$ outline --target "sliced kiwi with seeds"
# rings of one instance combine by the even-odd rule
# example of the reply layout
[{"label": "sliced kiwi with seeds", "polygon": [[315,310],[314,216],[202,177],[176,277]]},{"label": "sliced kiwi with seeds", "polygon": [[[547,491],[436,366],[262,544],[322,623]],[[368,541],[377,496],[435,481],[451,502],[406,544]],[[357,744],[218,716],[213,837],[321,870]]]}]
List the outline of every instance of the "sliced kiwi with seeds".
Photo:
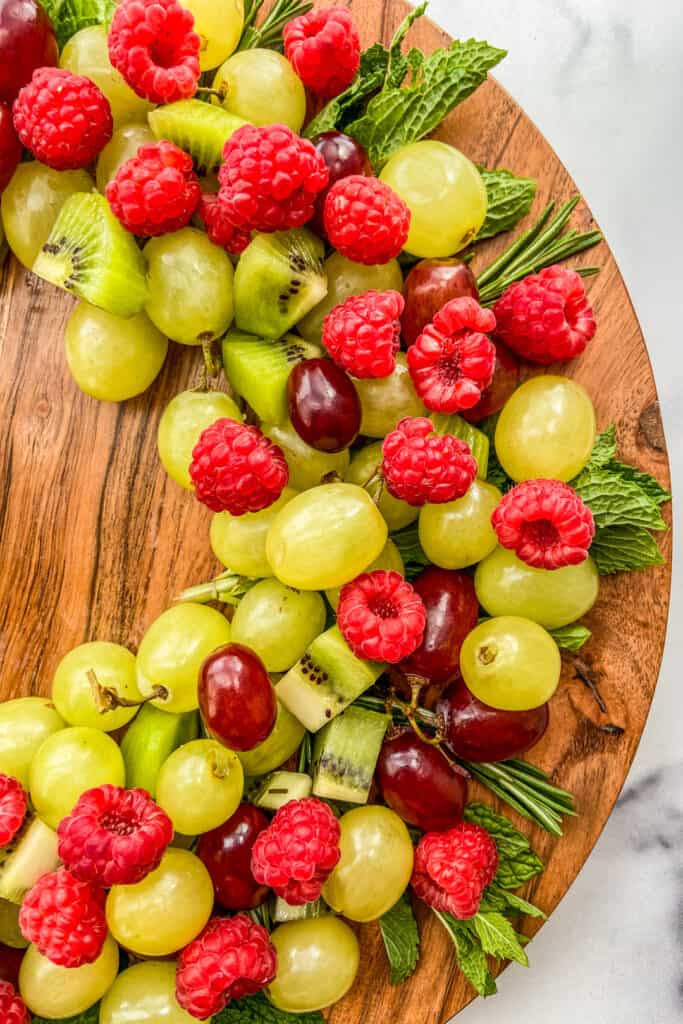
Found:
[{"label": "sliced kiwi with seeds", "polygon": [[360,804],[367,802],[383,740],[390,721],[389,716],[352,705],[317,734],[313,754],[313,769],[314,773],[313,794],[324,799]]},{"label": "sliced kiwi with seeds", "polygon": [[169,140],[192,156],[197,172],[203,174],[217,170],[221,162],[224,144],[236,130],[250,123],[219,106],[212,105],[196,99],[185,99],[157,108],[148,114],[148,120],[155,138]]},{"label": "sliced kiwi with seeds", "polygon": [[276,771],[266,778],[253,798],[253,802],[257,807],[267,810],[276,811],[292,800],[301,800],[311,795],[312,781],[310,775],[301,772],[283,771]]},{"label": "sliced kiwi with seeds", "polygon": [[144,258],[133,236],[125,230],[111,211],[104,196],[94,192],[75,194],[66,201],[32,268],[35,274],[93,305],[119,317],[128,318],[140,312],[148,298]]},{"label": "sliced kiwi with seeds", "polygon": [[235,324],[242,331],[265,338],[280,339],[327,294],[328,284],[322,261],[324,251],[322,242],[305,229],[294,229],[290,231],[267,234],[257,234],[242,254],[236,269],[234,282]]},{"label": "sliced kiwi with seeds", "polygon": [[301,361],[322,356],[322,349],[293,334],[288,334],[277,340],[261,338],[232,329],[224,338],[222,344],[223,365],[234,391],[243,398],[256,413],[261,420],[267,423],[282,423],[288,418],[287,385],[291,369]]},{"label": "sliced kiwi with seeds", "polygon": [[314,640],[300,660],[286,674],[276,686],[277,697],[310,732],[317,732],[334,718],[342,713],[353,701],[372,685],[385,669],[385,664],[358,659],[350,649],[337,626],[333,626]]}]

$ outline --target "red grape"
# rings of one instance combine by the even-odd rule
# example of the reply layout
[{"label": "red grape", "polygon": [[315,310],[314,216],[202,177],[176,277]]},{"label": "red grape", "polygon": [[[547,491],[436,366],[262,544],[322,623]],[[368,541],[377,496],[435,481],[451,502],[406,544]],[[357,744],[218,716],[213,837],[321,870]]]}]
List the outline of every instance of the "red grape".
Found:
[{"label": "red grape", "polygon": [[251,873],[251,851],[257,837],[269,824],[269,819],[258,808],[243,802],[232,817],[218,828],[202,835],[197,848],[197,853],[209,872],[214,886],[216,900],[224,909],[237,911],[253,909],[263,903],[269,894],[269,887],[258,884]]},{"label": "red grape", "polygon": [[463,681],[459,681],[443,695],[437,709],[444,719],[447,745],[458,756],[472,762],[494,762],[520,756],[536,744],[545,733],[549,720],[549,708],[548,703],[528,711],[509,711],[494,709],[478,700],[467,688]]},{"label": "red grape", "polygon": [[415,265],[406,277],[404,288],[405,307],[402,317],[402,333],[404,344],[408,346],[412,345],[424,328],[443,307],[446,303],[455,298],[467,296],[479,299],[475,276],[467,265],[456,258],[451,259],[425,259]]},{"label": "red grape", "polygon": [[302,361],[293,368],[288,381],[289,411],[292,424],[299,435],[307,444],[318,450],[330,453],[342,451],[354,441],[359,432],[361,420],[361,406],[359,396],[349,376],[330,359],[319,358]]},{"label": "red grape", "polygon": [[51,22],[41,5],[34,0],[0,0],[0,100],[11,104],[19,91],[31,78],[33,72],[37,67],[56,66],[58,62],[58,49]]},{"label": "red grape", "polygon": [[329,170],[329,184],[318,197],[316,204],[316,212],[310,225],[319,235],[324,235],[323,210],[327,192],[338,180],[351,175],[373,175],[372,167],[366,152],[361,145],[348,135],[337,131],[328,131],[317,136],[312,140],[314,146],[323,158]]},{"label": "red grape", "polygon": [[200,670],[198,691],[199,705],[203,719],[211,735],[231,749],[237,751],[251,750],[267,739],[274,727],[277,711],[275,692],[263,662],[250,648],[235,642],[216,649],[204,662]]},{"label": "red grape", "polygon": [[472,408],[461,413],[464,418],[471,422],[475,423],[500,411],[519,384],[520,364],[515,354],[501,342],[497,339],[493,339],[496,350],[496,359],[493,379],[490,385],[482,392],[479,402]]},{"label": "red grape", "polygon": [[477,624],[479,609],[472,578],[464,572],[447,570],[431,566],[421,572],[413,582],[413,586],[425,604],[426,614],[426,625],[423,640],[418,649],[398,666],[404,673],[422,677],[431,683],[447,684],[460,676],[459,661],[460,649],[466,636]]},{"label": "red grape", "polygon": [[26,949],[18,949],[10,947],[0,943],[0,980],[8,981],[18,988],[18,979],[19,969]]},{"label": "red grape", "polygon": [[466,772],[457,765],[451,765],[439,750],[422,740],[413,731],[405,731],[383,744],[377,767],[377,780],[385,801],[403,820],[426,831],[445,831],[457,825],[462,819],[468,791]]},{"label": "red grape", "polygon": [[0,102],[0,193],[2,193],[9,182],[22,156],[23,148],[14,129],[11,112],[7,104]]}]

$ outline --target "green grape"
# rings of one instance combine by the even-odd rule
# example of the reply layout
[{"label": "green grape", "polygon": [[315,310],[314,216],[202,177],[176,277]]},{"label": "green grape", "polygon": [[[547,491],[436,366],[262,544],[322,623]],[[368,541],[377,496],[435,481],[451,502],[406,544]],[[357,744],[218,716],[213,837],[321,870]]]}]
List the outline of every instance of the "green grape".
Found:
[{"label": "green grape", "polygon": [[176,395],[166,406],[159,422],[157,441],[159,455],[165,470],[174,481],[189,491],[193,489],[189,471],[193,450],[202,432],[219,419],[227,417],[238,422],[242,422],[242,415],[236,404],[225,392],[189,390]]},{"label": "green grape", "polygon": [[590,397],[583,387],[573,380],[561,376],[543,375],[529,379],[513,393],[500,414],[495,433],[495,448],[502,466],[508,475],[517,482],[535,478],[556,479],[567,482],[577,475],[587,463],[594,444],[596,429],[595,413]]},{"label": "green grape", "polygon": [[27,268],[31,269],[56,220],[61,208],[69,197],[77,193],[91,191],[94,186],[93,178],[83,170],[57,171],[35,161],[19,164],[1,197],[0,205],[5,236],[10,248],[19,261]]},{"label": "green grape", "polygon": [[282,924],[273,931],[271,938],[277,952],[278,964],[277,976],[270,986],[267,993],[272,1003],[281,1010],[294,1014],[313,1012],[327,1007],[340,1000],[353,985],[359,968],[360,956],[358,941],[349,926],[334,916],[326,916],[315,919],[303,920]]},{"label": "green grape", "polygon": [[276,515],[299,492],[287,486],[274,504],[259,512],[233,516],[228,512],[217,513],[213,516],[210,529],[210,542],[214,555],[226,567],[238,574],[253,578],[263,578],[272,576],[272,570],[266,557],[266,538],[271,525]]},{"label": "green grape", "polygon": [[502,496],[497,487],[476,479],[462,498],[444,504],[429,504],[422,507],[419,517],[419,538],[425,554],[435,565],[448,569],[461,569],[479,562],[493,551],[497,544],[497,538],[491,523],[491,516]]},{"label": "green grape", "polygon": [[19,915],[21,908],[20,904],[13,903],[6,899],[0,899],[0,943],[15,949],[25,949],[29,944],[22,934],[19,924]]},{"label": "green grape", "polygon": [[547,629],[556,629],[574,622],[588,612],[597,600],[599,589],[599,576],[594,562],[590,557],[580,564],[553,570],[535,568],[521,561],[514,552],[499,546],[476,567],[475,586],[478,601],[490,616],[518,615],[532,620]]},{"label": "green grape", "polygon": [[103,999],[99,1011],[99,1024],[196,1024],[196,1019],[180,1007],[176,998],[176,973],[177,965],[175,961],[148,961],[135,964],[120,973]]},{"label": "green grape", "polygon": [[29,771],[32,760],[44,741],[50,736],[65,727],[65,722],[58,713],[53,703],[47,698],[35,696],[16,699],[0,703],[0,773],[14,777],[27,789],[29,784]]},{"label": "green grape", "polygon": [[116,941],[126,949],[140,956],[149,957],[162,957],[177,952],[194,939],[206,925],[213,907],[214,891],[209,873],[200,859],[189,851],[170,846],[165,853],[158,868],[149,874],[140,882],[130,885],[116,885],[111,888],[106,901],[106,915],[109,928]]},{"label": "green grape", "polygon": [[107,991],[115,980],[119,966],[119,949],[113,938],[108,935],[98,958],[92,963],[74,968],[58,966],[39,953],[34,945],[30,945],[22,961],[19,974],[19,991],[28,1009],[38,1017],[52,1019],[71,1018],[83,1013],[96,1003]]},{"label": "green grape", "polygon": [[187,227],[176,232],[151,239],[146,245],[144,251],[148,266],[147,278],[150,296],[146,306],[146,312],[154,324],[173,341],[188,345],[199,345],[223,335],[233,320],[233,266],[226,252],[211,243],[204,232],[194,228]]},{"label": "green grape", "polygon": [[340,842],[341,858],[323,888],[323,896],[330,907],[353,921],[366,922],[378,919],[396,903],[408,885],[412,874],[414,853],[412,841],[405,824],[395,812],[383,806],[372,805],[353,809],[340,818],[341,833]]},{"label": "green grape", "polygon": [[142,393],[151,385],[162,368],[168,349],[168,342],[143,312],[125,320],[83,301],[75,306],[67,322],[65,334],[65,347],[68,366],[76,384],[85,393],[99,400],[115,402],[124,401]]},{"label": "green grape", "polygon": [[70,813],[81,795],[89,789],[106,784],[125,787],[125,768],[121,751],[112,738],[99,729],[83,727],[69,727],[52,734],[42,744],[33,758],[29,773],[29,785],[31,800],[39,817],[51,828],[56,831],[62,819]]},{"label": "green grape", "polygon": [[136,155],[138,148],[142,145],[156,143],[156,138],[146,123],[131,123],[120,128],[114,132],[111,139],[100,153],[96,167],[96,184],[100,192],[104,194],[107,184],[111,181],[122,164]]},{"label": "green grape", "polygon": [[244,787],[243,769],[237,754],[213,739],[198,739],[182,745],[171,754],[162,765],[158,778],[156,800],[171,818],[175,831],[187,835],[195,836],[216,828],[234,814],[241,800]]},{"label": "green grape", "polygon": [[328,292],[325,298],[299,322],[297,329],[308,342],[321,343],[323,322],[333,308],[352,296],[361,294],[369,290],[385,291],[390,290],[403,291],[403,278],[400,266],[395,259],[383,265],[369,266],[353,262],[335,252],[325,261],[324,267],[328,282]]},{"label": "green grape", "polygon": [[160,690],[166,691],[151,702],[162,710],[181,713],[196,709],[198,705],[197,687],[199,670],[204,659],[213,651],[230,641],[230,625],[222,614],[207,606],[189,602],[177,605],[167,610],[153,622],[143,637],[137,655],[137,678],[139,690],[145,698],[151,697]]},{"label": "green grape", "polygon": [[461,673],[468,688],[479,700],[491,707],[503,710],[522,711],[541,706],[553,696],[560,679],[561,659],[558,647],[548,632],[535,622],[518,616],[501,616],[486,620],[474,628],[465,639],[460,654]]},{"label": "green grape", "polygon": [[405,353],[397,353],[395,370],[385,378],[353,380],[361,402],[362,414],[360,434],[370,437],[383,438],[405,417],[427,416],[427,412],[416,392],[408,370],[407,359]]},{"label": "green grape", "polygon": [[[303,726],[281,702],[277,699],[277,718],[272,732],[263,743],[249,751],[238,752],[245,774],[250,777],[263,775],[281,766],[297,751],[303,741],[305,730]],[[277,681],[273,676],[272,681]]]},{"label": "green grape", "polygon": [[269,49],[253,48],[238,52],[228,59],[218,70],[213,81],[213,89],[218,90],[224,98],[220,101],[226,110],[259,127],[279,123],[286,125],[295,132],[300,132],[306,116],[306,96],[304,86],[285,57],[276,51]]},{"label": "green grape", "polygon": [[406,251],[418,257],[448,257],[466,247],[476,236],[484,222],[487,210],[487,193],[483,180],[475,165],[457,149],[441,141],[425,140],[403,147],[390,158],[379,177],[402,198],[411,212],[410,232],[405,247]]},{"label": "green grape", "polygon": [[305,652],[312,641],[324,631],[326,619],[325,602],[317,592],[293,590],[275,579],[266,579],[252,587],[239,603],[231,624],[231,640],[249,647],[257,653],[269,672],[284,672],[293,666]]},{"label": "green grape", "polygon": [[299,492],[317,486],[328,474],[335,473],[343,477],[349,465],[350,457],[348,449],[335,453],[326,453],[312,448],[303,441],[288,420],[285,424],[263,426],[264,433],[273,441],[283,449],[289,469],[289,486]]},{"label": "green grape", "polygon": [[243,0],[183,0],[183,6],[190,10],[194,17],[194,31],[200,36],[200,68],[202,72],[215,68],[234,52],[240,40],[244,25],[244,9]]},{"label": "green grape", "polygon": [[[58,665],[53,682],[52,696],[56,709],[69,725],[93,728],[108,732],[119,729],[132,720],[138,710],[137,706],[116,706],[116,696],[132,702],[142,700],[136,684],[136,665],[135,656],[123,646],[108,642],[96,641],[80,645],[68,652]],[[113,707],[106,702],[106,694],[93,692],[98,686],[105,690],[112,691]]]},{"label": "green grape", "polygon": [[108,54],[107,29],[105,25],[101,24],[84,28],[73,35],[63,48],[60,59],[60,66],[74,73],[91,79],[101,90],[109,101],[115,129],[132,121],[140,121],[146,118],[148,112],[153,109],[153,105],[137,95],[125,81],[120,73],[111,65]]},{"label": "green grape", "polygon": [[270,529],[266,546],[267,556],[275,575],[288,586],[309,590],[322,590],[341,586],[362,572],[378,557],[387,541],[387,527],[377,508],[364,490],[352,484],[339,483],[321,485],[301,494],[290,502],[279,512]]},{"label": "green grape", "polygon": [[[394,571],[403,576],[405,571],[403,560],[399,550],[393,541],[389,538],[384,548],[376,560],[368,566],[365,572],[372,572],[378,570]],[[326,596],[333,610],[337,610],[341,588],[326,589]]]},{"label": "green grape", "polygon": [[[366,489],[376,501],[379,493],[378,508],[386,522],[390,533],[399,530],[415,521],[419,513],[419,509],[402,500],[394,498],[389,492],[385,485],[380,484],[379,480]],[[382,442],[378,441],[361,449],[354,453],[349,467],[345,475],[345,481],[362,487],[375,478],[382,463]]]}]

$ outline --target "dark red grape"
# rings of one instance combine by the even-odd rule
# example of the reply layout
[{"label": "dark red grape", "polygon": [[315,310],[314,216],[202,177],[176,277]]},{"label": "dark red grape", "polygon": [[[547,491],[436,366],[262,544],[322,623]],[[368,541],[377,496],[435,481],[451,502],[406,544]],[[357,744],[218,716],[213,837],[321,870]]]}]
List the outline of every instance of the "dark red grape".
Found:
[{"label": "dark red grape", "polygon": [[58,62],[58,49],[51,22],[41,5],[34,0],[0,0],[0,100],[11,105],[21,87],[29,81],[35,68],[46,66],[56,66]]},{"label": "dark red grape", "polygon": [[239,911],[252,909],[263,903],[269,894],[269,887],[258,884],[252,874],[250,865],[252,848],[258,835],[269,825],[269,819],[258,808],[243,802],[230,819],[218,828],[202,835],[197,848],[197,854],[207,868],[213,882],[216,901],[226,910]]},{"label": "dark red grape", "polygon": [[402,335],[405,346],[412,345],[424,328],[443,307],[450,300],[464,296],[479,299],[475,276],[467,265],[456,258],[451,259],[425,259],[416,264],[407,275],[404,286],[405,307],[402,317]]},{"label": "dark red grape", "polygon": [[493,379],[491,384],[482,392],[479,402],[471,409],[463,411],[461,415],[469,421],[475,423],[500,411],[519,384],[520,364],[515,354],[501,342],[497,339],[493,339],[496,350],[496,359]]},{"label": "dark red grape", "polygon": [[324,452],[338,452],[348,447],[355,439],[359,432],[361,420],[361,406],[359,397],[351,379],[339,366],[329,359],[320,358],[301,361],[292,369],[288,383],[289,412],[292,424],[301,438],[311,447]]},{"label": "dark red grape", "polygon": [[4,103],[0,103],[0,193],[2,193],[9,182],[22,156],[23,148],[14,129],[10,107]]},{"label": "dark red grape", "polygon": [[451,765],[439,750],[422,740],[413,731],[406,731],[383,743],[377,767],[377,781],[385,801],[405,822],[427,831],[445,831],[457,825],[462,819],[468,790],[466,773],[456,765]]},{"label": "dark red grape", "polygon": [[517,757],[529,750],[543,737],[549,723],[549,705],[545,704],[532,710],[518,711],[508,711],[491,708],[477,699],[460,680],[444,694],[437,707],[445,722],[446,740],[448,746],[457,756],[472,762],[493,762]]},{"label": "dark red grape", "polygon": [[423,640],[418,649],[398,666],[403,673],[423,677],[430,683],[445,685],[459,677],[459,661],[460,649],[466,636],[477,624],[479,609],[472,578],[464,572],[443,569],[431,566],[422,571],[413,582],[413,586],[423,601],[426,611],[426,625]]},{"label": "dark red grape", "polygon": [[277,711],[275,692],[263,662],[251,648],[232,642],[216,650],[204,662],[200,670],[198,692],[200,712],[211,735],[232,750],[245,751],[252,749],[267,739],[274,727]]},{"label": "dark red grape", "polygon": [[329,184],[318,196],[315,215],[310,225],[319,235],[324,235],[323,216],[324,201],[329,190],[338,180],[351,175],[360,175],[369,176],[373,174],[372,165],[363,147],[351,137],[339,131],[329,131],[316,136],[312,141],[314,146],[323,158],[329,170]]},{"label": "dark red grape", "polygon": [[16,987],[18,987],[18,980],[19,970],[25,951],[24,949],[18,949],[10,947],[0,943],[0,980],[8,981]]}]

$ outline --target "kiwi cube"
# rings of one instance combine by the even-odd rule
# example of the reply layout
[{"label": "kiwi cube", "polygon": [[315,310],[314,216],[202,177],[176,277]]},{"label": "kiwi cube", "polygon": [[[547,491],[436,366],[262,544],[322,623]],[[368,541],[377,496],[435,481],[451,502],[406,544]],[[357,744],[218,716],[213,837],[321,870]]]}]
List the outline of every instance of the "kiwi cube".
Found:
[{"label": "kiwi cube", "polygon": [[390,716],[350,705],[347,710],[329,723],[316,736],[313,755],[313,794],[324,799],[344,801],[349,803],[362,804],[367,802],[378,759],[386,731],[390,722]]},{"label": "kiwi cube", "polygon": [[221,162],[224,145],[234,132],[248,122],[220,106],[210,104],[194,99],[186,99],[158,107],[147,115],[150,127],[156,138],[169,140],[191,155],[198,173],[216,172]]},{"label": "kiwi cube", "polygon": [[224,338],[222,344],[223,365],[234,391],[244,399],[263,422],[280,425],[288,416],[287,385],[291,369],[301,361],[322,356],[322,349],[293,334],[288,334],[277,340],[261,338],[232,329]]},{"label": "kiwi cube", "polygon": [[310,796],[312,788],[312,780],[309,775],[302,772],[276,771],[264,780],[254,797],[253,802],[256,806],[267,810],[276,811],[292,800],[299,800]]}]

